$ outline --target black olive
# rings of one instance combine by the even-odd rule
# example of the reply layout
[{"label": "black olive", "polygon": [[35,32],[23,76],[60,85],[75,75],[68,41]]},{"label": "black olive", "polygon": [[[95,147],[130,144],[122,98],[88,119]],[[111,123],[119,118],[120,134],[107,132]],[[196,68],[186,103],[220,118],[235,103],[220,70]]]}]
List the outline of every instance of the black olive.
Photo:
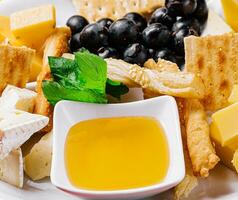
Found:
[{"label": "black olive", "polygon": [[202,27],[201,29],[204,29],[206,22],[207,22],[208,14],[209,11],[207,5],[206,0],[198,0],[198,3],[197,8],[194,13],[193,16],[198,19]]},{"label": "black olive", "polygon": [[78,49],[82,47],[80,40],[80,33],[77,33],[73,35],[69,41],[69,48],[72,53],[77,51]]},{"label": "black olive", "polygon": [[175,54],[174,52],[167,48],[164,48],[157,50],[154,56],[154,59],[157,63],[158,59],[162,59],[170,61],[176,63],[176,59]]},{"label": "black olive", "polygon": [[201,32],[201,29],[199,21],[195,18],[179,18],[173,26],[172,29],[173,32],[177,32],[182,29],[185,28],[189,28],[194,29],[200,36]]},{"label": "black olive", "polygon": [[146,28],[147,24],[147,22],[145,18],[146,17],[144,17],[141,15],[137,13],[131,12],[133,13],[129,13],[124,16],[124,18],[131,20],[139,27],[140,31],[142,31]]},{"label": "black olive", "polygon": [[93,52],[99,48],[103,46],[107,46],[108,44],[108,29],[104,27],[102,27],[98,24],[96,23],[92,23],[94,24],[90,24],[85,27],[80,34],[80,42],[82,46],[89,50]]},{"label": "black olive", "polygon": [[155,11],[153,13],[150,19],[149,20],[149,24],[158,23],[160,23],[167,26],[167,27],[171,28],[173,24],[176,20],[176,17],[173,16],[169,14],[168,9],[164,7],[160,8],[159,8]]},{"label": "black olive", "polygon": [[101,47],[97,52],[99,56],[105,59],[106,58],[119,58],[119,54],[117,50],[113,48],[109,47]]},{"label": "black olive", "polygon": [[97,21],[97,22],[100,26],[104,27],[109,28],[110,26],[113,22],[113,20],[109,18],[103,18]]},{"label": "black olive", "polygon": [[169,12],[175,16],[179,16],[190,15],[195,12],[196,8],[197,8],[197,4],[199,0],[166,0],[165,2],[165,6],[168,8]]},{"label": "black olive", "polygon": [[146,48],[142,45],[138,43],[136,43],[128,46],[128,47],[125,51],[123,55],[124,62],[125,61],[133,64],[137,64],[141,66],[145,63],[148,58],[148,52]]},{"label": "black olive", "polygon": [[140,32],[138,26],[132,21],[124,18],[116,21],[109,27],[109,39],[110,45],[111,45],[116,48],[126,47],[128,45],[136,42],[139,40]]},{"label": "black olive", "polygon": [[69,28],[70,27],[72,34],[80,33],[83,29],[85,26],[89,24],[87,20],[87,19],[82,16],[77,15],[73,15],[75,16],[70,17],[67,22],[66,24]]},{"label": "black olive", "polygon": [[144,44],[148,47],[151,48],[158,48],[166,46],[168,44],[170,37],[170,33],[169,29],[165,26],[159,23],[155,23],[150,25],[143,31],[142,35]]}]

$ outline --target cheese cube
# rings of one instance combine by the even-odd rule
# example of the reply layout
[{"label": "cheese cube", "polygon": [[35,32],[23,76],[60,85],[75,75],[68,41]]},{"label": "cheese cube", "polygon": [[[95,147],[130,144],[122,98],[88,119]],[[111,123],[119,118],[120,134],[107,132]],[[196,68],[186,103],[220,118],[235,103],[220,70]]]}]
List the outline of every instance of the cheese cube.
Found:
[{"label": "cheese cube", "polygon": [[10,24],[11,30],[14,36],[28,46],[37,50],[41,48],[48,36],[52,33],[55,28],[56,23],[55,14],[55,9],[53,5],[44,5],[46,6],[42,6],[25,10],[14,13],[10,16]]},{"label": "cheese cube", "polygon": [[235,103],[217,112],[212,115],[211,132],[211,137],[215,144],[216,151],[218,155],[221,159],[223,163],[227,166],[232,169],[235,169],[232,163],[233,156],[235,152],[238,148],[238,125],[237,121],[238,109],[238,103]]},{"label": "cheese cube", "polygon": [[24,159],[24,169],[27,175],[33,180],[39,180],[50,176],[51,165],[52,155],[52,142],[53,136],[52,132],[50,132],[42,137],[40,141],[34,145],[30,152]]},{"label": "cheese cube", "polygon": [[35,100],[37,95],[38,94],[33,91],[27,89],[23,89],[10,85],[8,85],[4,90],[0,99],[0,108],[9,109],[18,109],[23,111],[32,113],[34,109],[35,104]]},{"label": "cheese cube", "polygon": [[228,102],[230,105],[235,103],[238,102],[238,85],[234,85],[230,96],[228,99]]},{"label": "cheese cube", "polygon": [[218,141],[221,145],[222,146],[228,146],[236,148],[238,148],[238,124],[237,120],[238,110],[238,103],[234,103],[236,104],[230,105],[230,106],[218,111],[212,115],[211,133],[211,137],[216,141]]}]

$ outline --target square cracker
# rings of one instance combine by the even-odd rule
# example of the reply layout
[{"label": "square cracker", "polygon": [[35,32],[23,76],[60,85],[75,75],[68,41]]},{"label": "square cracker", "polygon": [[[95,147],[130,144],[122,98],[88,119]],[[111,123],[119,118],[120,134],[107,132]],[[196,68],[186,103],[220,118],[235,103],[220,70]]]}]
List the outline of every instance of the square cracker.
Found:
[{"label": "square cracker", "polygon": [[73,0],[73,4],[74,4],[78,13],[79,14],[85,17],[91,22],[96,21],[102,18],[106,17],[110,18],[114,20],[123,17],[126,13],[131,12],[137,12],[143,14],[147,14],[152,12],[157,8],[163,6],[165,0]]},{"label": "square cracker", "polygon": [[7,84],[16,85],[14,86],[20,87],[22,88],[26,86],[26,82],[28,81],[30,73],[30,67],[36,51],[26,47],[15,47],[10,45],[6,45],[2,44],[0,47],[0,95],[2,91],[3,91]]},{"label": "square cracker", "polygon": [[193,72],[198,74],[202,79],[205,86],[205,97],[203,101],[206,110],[213,111],[217,110],[226,106],[228,98],[230,95],[233,85],[238,82],[238,41],[238,34],[231,33],[227,34],[214,36],[198,37],[192,36],[185,38],[185,70],[189,72]]}]

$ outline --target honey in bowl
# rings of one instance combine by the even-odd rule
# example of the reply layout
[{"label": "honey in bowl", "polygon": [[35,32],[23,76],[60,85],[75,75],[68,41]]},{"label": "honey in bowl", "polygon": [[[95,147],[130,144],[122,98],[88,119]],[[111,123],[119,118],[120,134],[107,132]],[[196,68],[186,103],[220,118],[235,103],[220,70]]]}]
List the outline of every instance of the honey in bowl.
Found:
[{"label": "honey in bowl", "polygon": [[82,189],[104,191],[131,189],[149,186],[162,182],[167,174],[169,163],[169,156],[168,145],[164,131],[159,121],[153,118],[147,117],[121,117],[117,118],[103,118],[83,121],[71,127],[67,136],[65,147],[65,161],[67,174],[72,185]]}]

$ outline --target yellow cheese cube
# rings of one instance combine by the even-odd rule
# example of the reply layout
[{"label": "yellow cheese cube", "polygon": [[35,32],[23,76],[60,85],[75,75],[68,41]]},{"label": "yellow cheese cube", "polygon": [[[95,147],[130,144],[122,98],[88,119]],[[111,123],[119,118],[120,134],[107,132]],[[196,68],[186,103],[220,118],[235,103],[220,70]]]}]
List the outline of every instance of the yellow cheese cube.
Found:
[{"label": "yellow cheese cube", "polygon": [[221,144],[221,146],[228,146],[236,148],[238,148],[238,124],[237,120],[238,110],[238,103],[233,104],[219,111],[212,115],[211,134],[211,136],[213,139]]},{"label": "yellow cheese cube", "polygon": [[230,96],[228,100],[228,102],[230,105],[235,103],[238,102],[238,85],[234,85]]},{"label": "yellow cheese cube", "polygon": [[37,50],[39,50],[40,49],[47,38],[53,31],[55,27],[56,23],[55,14],[55,9],[53,5],[45,5],[47,6],[43,6],[21,11],[14,13],[10,16],[10,24],[11,30],[14,36],[21,41],[26,45]]},{"label": "yellow cheese cube", "polygon": [[216,151],[218,155],[224,164],[228,167],[234,170],[235,169],[232,163],[232,160],[235,152],[238,148],[238,124],[237,120],[238,110],[238,103],[235,103],[226,108],[223,109],[217,112],[212,115],[211,132],[211,137],[215,144]]}]

